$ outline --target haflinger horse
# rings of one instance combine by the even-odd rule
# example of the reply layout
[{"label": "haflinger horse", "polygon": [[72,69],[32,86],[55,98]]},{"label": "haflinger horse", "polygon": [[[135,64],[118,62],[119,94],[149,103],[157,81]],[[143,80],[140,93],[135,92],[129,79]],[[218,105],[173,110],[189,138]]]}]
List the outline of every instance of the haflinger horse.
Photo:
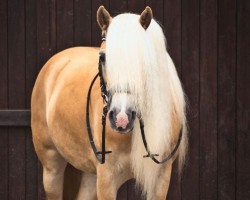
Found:
[{"label": "haflinger horse", "polygon": [[[125,13],[112,18],[106,9],[102,5],[97,12],[97,21],[102,31],[103,40],[100,48],[92,47],[76,47],[65,50],[52,57],[45,65],[40,72],[33,89],[31,110],[32,114],[32,128],[34,147],[43,167],[43,183],[48,200],[63,199],[63,187],[65,167],[68,163],[82,172],[81,181],[77,199],[85,199],[112,200],[116,199],[118,189],[125,182],[134,177],[137,184],[141,189],[143,196],[148,200],[165,200],[168,191],[173,162],[177,157],[180,170],[185,158],[187,143],[187,138],[185,110],[185,97],[173,62],[166,50],[166,44],[163,32],[159,25],[153,18],[152,10],[148,6],[140,15]],[[104,127],[107,115],[107,123]]]}]

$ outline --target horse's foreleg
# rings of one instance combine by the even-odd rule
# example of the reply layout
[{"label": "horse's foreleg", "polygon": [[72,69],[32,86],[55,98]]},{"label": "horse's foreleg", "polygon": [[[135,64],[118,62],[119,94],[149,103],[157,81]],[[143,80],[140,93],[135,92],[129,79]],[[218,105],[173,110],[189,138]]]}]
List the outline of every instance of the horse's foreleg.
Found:
[{"label": "horse's foreleg", "polygon": [[116,199],[117,191],[117,186],[114,179],[115,179],[112,175],[103,171],[102,171],[98,173],[97,184],[97,192],[98,200],[114,200]]},{"label": "horse's foreleg", "polygon": [[62,200],[63,198],[63,184],[64,174],[65,168],[67,163],[66,162],[57,151],[53,149],[50,149],[45,151],[44,157],[42,162],[43,166],[43,181],[44,187],[48,200]]},{"label": "horse's foreleg", "polygon": [[96,184],[96,180],[97,176],[93,174],[87,174],[83,173],[82,176],[80,187],[76,200],[96,200],[97,198]]},{"label": "horse's foreleg", "polygon": [[165,200],[168,192],[169,186],[171,175],[172,167],[172,163],[168,163],[164,166],[162,166],[161,173],[159,175],[156,186],[155,187],[153,194],[149,195],[149,199],[148,197],[147,200]]},{"label": "horse's foreleg", "polygon": [[110,167],[107,163],[105,166],[103,165],[98,168],[97,169],[97,194],[98,200],[116,200],[117,192],[121,185],[126,181],[131,178],[130,175],[127,170],[120,170],[114,169],[114,164],[111,166]]}]

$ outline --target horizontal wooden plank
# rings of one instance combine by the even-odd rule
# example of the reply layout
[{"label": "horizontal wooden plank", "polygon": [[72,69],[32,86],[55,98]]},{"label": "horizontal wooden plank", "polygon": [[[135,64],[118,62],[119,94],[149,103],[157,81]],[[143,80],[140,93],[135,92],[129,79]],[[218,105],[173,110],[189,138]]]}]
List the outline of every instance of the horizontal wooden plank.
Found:
[{"label": "horizontal wooden plank", "polygon": [[30,126],[30,122],[31,116],[30,110],[0,110],[0,126]]}]

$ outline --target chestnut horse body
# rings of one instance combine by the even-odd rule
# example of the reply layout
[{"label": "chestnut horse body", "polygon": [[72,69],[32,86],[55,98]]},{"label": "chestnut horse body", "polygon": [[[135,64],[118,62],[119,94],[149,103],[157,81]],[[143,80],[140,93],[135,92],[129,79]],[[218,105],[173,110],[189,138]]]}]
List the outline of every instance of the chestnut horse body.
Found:
[{"label": "chestnut horse body", "polygon": [[[137,49],[133,51],[140,53],[134,60],[126,54],[129,50],[124,47],[125,41],[120,47],[125,60],[119,57],[112,35],[116,34],[116,24],[120,23],[119,16],[112,19],[104,8],[100,7],[97,13],[98,22],[107,40],[102,43],[101,48],[87,47],[76,47],[62,51],[51,58],[42,69],[36,81],[32,95],[32,128],[33,140],[36,152],[43,166],[43,181],[46,194],[49,200],[54,199],[58,200],[63,198],[63,184],[65,167],[69,163],[83,173],[77,199],[97,199],[109,200],[116,199],[117,191],[122,184],[133,177],[141,187],[145,196],[149,200],[157,199],[162,200],[166,198],[169,185],[173,161],[179,156],[180,165],[184,161],[186,146],[185,102],[182,89],[172,61],[165,49],[164,37],[160,27],[152,18],[151,9],[147,7],[141,15],[124,14],[120,16],[136,21],[134,26],[140,26],[145,33],[149,32],[149,37],[153,37],[151,46],[154,51],[165,51],[156,54],[157,58],[152,58],[150,54],[145,55]],[[98,59],[100,51],[106,54],[106,62],[103,67],[105,81],[113,96],[108,116],[106,131],[106,149],[113,152],[107,155],[105,164],[100,164],[97,160],[90,145],[86,125],[86,107],[88,90],[91,82],[98,71]],[[94,140],[97,148],[101,149],[102,126],[101,122],[103,103],[101,95],[99,79],[92,88],[90,107],[90,119]],[[170,160],[163,164],[158,165],[149,158],[143,158],[146,152],[141,139],[138,120],[133,117],[134,112],[140,113],[145,123],[145,134],[152,153],[160,153],[159,159],[167,156],[176,145],[181,128],[184,134],[177,152]],[[158,66],[148,64],[150,58],[158,62]],[[161,38],[152,31],[156,26]],[[138,62],[144,62],[145,59],[147,63],[142,66]],[[128,35],[123,39],[131,40]],[[118,84],[123,86],[116,90]],[[130,88],[128,93],[128,88],[124,89],[124,85]],[[111,68],[116,65],[117,70]],[[142,49],[148,48],[146,44]],[[120,30],[126,35],[125,30]],[[135,67],[142,68],[138,71]],[[128,65],[123,69],[122,65]],[[116,53],[115,57],[111,56]]]}]

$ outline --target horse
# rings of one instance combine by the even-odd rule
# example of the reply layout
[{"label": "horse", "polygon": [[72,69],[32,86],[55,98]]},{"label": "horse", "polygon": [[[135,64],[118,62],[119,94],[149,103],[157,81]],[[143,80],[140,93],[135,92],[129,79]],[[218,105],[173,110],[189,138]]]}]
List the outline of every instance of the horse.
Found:
[{"label": "horse", "polygon": [[[56,200],[63,199],[63,186],[65,169],[68,163],[82,172],[81,181],[77,196],[78,200],[82,199],[115,200],[119,187],[129,179],[135,178],[137,185],[141,188],[142,194],[147,200],[161,200],[166,199],[169,186],[173,162],[177,158],[180,172],[184,163],[187,149],[187,129],[185,96],[173,62],[166,49],[166,40],[161,27],[153,17],[152,9],[148,7],[139,15],[130,13],[126,13],[111,17],[109,12],[101,5],[97,11],[97,21],[102,33],[103,38],[100,47],[74,47],[61,51],[48,60],[39,73],[32,92],[31,109],[31,121],[33,141],[36,153],[43,166],[43,183],[46,195],[49,200]],[[169,156],[166,162],[160,162],[164,157]],[[107,119],[107,125],[103,126]]]}]

